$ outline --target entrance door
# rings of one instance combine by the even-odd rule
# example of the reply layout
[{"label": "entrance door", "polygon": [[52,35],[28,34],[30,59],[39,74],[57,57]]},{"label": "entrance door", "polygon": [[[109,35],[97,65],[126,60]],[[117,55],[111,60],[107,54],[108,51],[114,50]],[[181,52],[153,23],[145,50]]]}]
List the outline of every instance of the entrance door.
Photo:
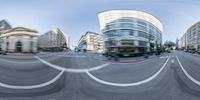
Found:
[{"label": "entrance door", "polygon": [[22,52],[22,44],[19,40],[16,44],[16,52]]}]

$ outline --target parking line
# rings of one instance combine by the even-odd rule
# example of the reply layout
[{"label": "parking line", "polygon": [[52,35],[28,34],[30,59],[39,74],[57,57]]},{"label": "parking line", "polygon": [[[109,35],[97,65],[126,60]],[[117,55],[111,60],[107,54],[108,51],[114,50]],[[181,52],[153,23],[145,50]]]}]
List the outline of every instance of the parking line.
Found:
[{"label": "parking line", "polygon": [[174,60],[172,58],[171,63],[174,64]]},{"label": "parking line", "polygon": [[177,53],[174,53],[179,64],[181,68],[184,73],[191,81],[200,86],[200,81],[199,81],[194,78],[185,70],[178,57],[176,54]]},{"label": "parking line", "polygon": [[98,82],[105,85],[116,86],[121,87],[136,86],[146,83],[150,82],[152,80],[158,76],[165,67],[167,64],[170,58],[170,55],[163,65],[159,70],[159,72],[158,70],[155,74],[148,78],[144,80],[132,83],[116,83],[105,81],[96,77],[93,75],[88,71],[86,72],[89,77]]}]

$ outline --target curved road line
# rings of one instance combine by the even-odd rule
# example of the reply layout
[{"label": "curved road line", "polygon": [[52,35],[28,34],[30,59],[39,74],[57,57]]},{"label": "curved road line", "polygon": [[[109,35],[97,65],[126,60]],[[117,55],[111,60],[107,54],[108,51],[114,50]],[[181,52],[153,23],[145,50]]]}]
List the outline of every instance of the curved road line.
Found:
[{"label": "curved road line", "polygon": [[115,83],[102,80],[98,78],[93,75],[88,71],[86,72],[88,76],[92,78],[94,80],[102,84],[113,86],[123,87],[134,86],[140,85],[145,83],[149,82],[159,75],[163,69],[164,69],[168,62],[170,58],[170,56],[169,56],[165,63],[163,65],[159,70],[158,72],[157,72],[152,76],[144,80],[132,83]]},{"label": "curved road line", "polygon": [[200,81],[199,81],[194,78],[185,70],[178,57],[175,53],[174,53],[177,59],[180,66],[184,73],[191,81],[200,86]]},{"label": "curved road line", "polygon": [[91,68],[85,69],[78,69],[64,68],[60,66],[55,65],[44,60],[37,56],[34,56],[34,57],[43,63],[55,69],[63,71],[63,70],[68,72],[79,73],[84,73],[88,71],[93,71],[98,70],[107,66],[111,64],[110,63],[106,63],[102,65]]},{"label": "curved road line", "polygon": [[51,80],[47,82],[40,84],[36,85],[24,86],[19,86],[11,85],[3,83],[0,82],[0,86],[5,88],[14,89],[34,89],[44,87],[49,85],[55,82],[56,81],[63,75],[64,71],[61,71],[58,75]]},{"label": "curved road line", "polygon": [[109,62],[112,64],[136,64],[146,62],[153,59],[153,58],[157,58],[156,57],[152,57],[150,58],[138,60],[130,60],[119,62],[121,61],[117,62]]}]

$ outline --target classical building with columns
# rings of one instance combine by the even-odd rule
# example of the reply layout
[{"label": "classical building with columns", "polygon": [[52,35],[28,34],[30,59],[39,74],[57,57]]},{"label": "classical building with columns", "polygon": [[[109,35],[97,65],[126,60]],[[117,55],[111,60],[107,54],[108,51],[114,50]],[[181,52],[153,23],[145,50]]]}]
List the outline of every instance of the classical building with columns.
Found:
[{"label": "classical building with columns", "polygon": [[22,27],[17,27],[15,28],[14,28],[4,31],[0,37],[2,40],[3,41],[2,46],[2,51],[13,53],[15,52],[24,53],[33,53],[37,52],[37,43],[38,45],[37,40],[38,42],[37,33],[39,32],[33,29],[30,29]]}]

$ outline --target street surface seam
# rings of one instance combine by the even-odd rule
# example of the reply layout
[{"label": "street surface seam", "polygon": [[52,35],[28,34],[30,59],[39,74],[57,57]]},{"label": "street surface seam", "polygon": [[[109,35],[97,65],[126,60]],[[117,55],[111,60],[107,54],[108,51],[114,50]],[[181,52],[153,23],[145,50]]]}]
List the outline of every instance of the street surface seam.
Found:
[{"label": "street surface seam", "polygon": [[14,89],[34,89],[44,87],[49,85],[55,82],[63,75],[64,71],[61,71],[58,75],[49,81],[41,84],[35,85],[25,86],[21,86],[11,85],[3,83],[0,82],[0,86],[5,88]]},{"label": "street surface seam", "polygon": [[145,83],[149,82],[159,75],[163,69],[164,69],[168,62],[170,58],[170,55],[167,60],[165,62],[161,68],[160,70],[159,68],[159,71],[155,73],[155,74],[148,78],[144,80],[132,83],[115,83],[102,80],[98,78],[93,75],[88,71],[86,72],[88,76],[92,78],[94,80],[102,84],[113,86],[123,87],[134,86],[140,85]]},{"label": "street surface seam", "polygon": [[200,81],[199,81],[194,78],[185,70],[178,57],[176,54],[177,53],[174,53],[179,64],[182,70],[187,77],[193,82],[199,86],[200,86]]}]

